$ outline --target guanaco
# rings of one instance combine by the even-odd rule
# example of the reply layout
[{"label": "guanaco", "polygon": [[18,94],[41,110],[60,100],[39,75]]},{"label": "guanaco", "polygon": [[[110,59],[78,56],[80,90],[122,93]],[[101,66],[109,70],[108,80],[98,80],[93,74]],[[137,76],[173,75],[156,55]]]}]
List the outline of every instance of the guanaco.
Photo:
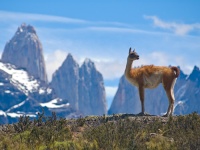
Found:
[{"label": "guanaco", "polygon": [[125,75],[127,80],[133,85],[137,87],[138,87],[140,100],[141,102],[141,113],[138,114],[141,115],[146,115],[144,105],[144,98],[145,88],[156,88],[161,82],[163,86],[169,101],[169,104],[167,112],[164,116],[165,117],[166,117],[173,114],[174,104],[175,99],[174,94],[174,87],[176,80],[180,73],[180,71],[178,67],[170,67],[160,66],[148,65],[142,66],[138,68],[132,68],[132,62],[139,59],[139,55],[135,52],[135,49],[132,51],[130,47],[125,70]]}]

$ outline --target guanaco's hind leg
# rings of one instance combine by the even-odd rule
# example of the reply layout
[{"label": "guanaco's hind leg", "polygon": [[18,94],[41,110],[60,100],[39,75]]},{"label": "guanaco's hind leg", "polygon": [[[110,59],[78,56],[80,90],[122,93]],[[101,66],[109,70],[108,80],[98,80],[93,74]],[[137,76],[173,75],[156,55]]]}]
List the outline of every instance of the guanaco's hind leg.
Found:
[{"label": "guanaco's hind leg", "polygon": [[174,104],[175,100],[174,93],[174,87],[176,80],[177,79],[165,80],[163,78],[163,86],[164,88],[169,101],[169,105],[167,111],[167,113],[163,116],[166,117],[173,114]]}]

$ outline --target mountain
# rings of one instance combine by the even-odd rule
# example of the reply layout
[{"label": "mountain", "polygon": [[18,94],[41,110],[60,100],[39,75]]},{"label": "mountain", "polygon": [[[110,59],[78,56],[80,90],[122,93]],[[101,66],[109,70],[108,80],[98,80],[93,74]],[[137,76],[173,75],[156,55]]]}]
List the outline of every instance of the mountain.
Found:
[{"label": "mountain", "polygon": [[191,74],[185,78],[186,82],[181,86],[179,88],[177,92],[179,93],[178,96],[178,100],[179,100],[177,105],[175,109],[175,114],[188,114],[194,112],[194,111],[200,113],[200,69],[196,66],[195,66]]},{"label": "mountain", "polygon": [[65,60],[61,66],[53,75],[52,80],[50,84],[54,89],[57,95],[59,95],[59,97],[66,99],[68,99],[71,106],[77,110],[78,110],[78,92],[79,74],[79,66],[73,58],[71,54],[68,54],[68,55]]},{"label": "mountain", "polygon": [[72,116],[76,117],[77,113],[72,107],[68,100],[57,96],[54,90],[49,86],[47,78],[43,53],[42,45],[38,37],[34,28],[30,25],[22,24],[17,30],[15,34],[11,40],[6,43],[2,56],[0,63],[0,123],[9,123],[16,122],[21,115],[27,115],[33,118],[37,117],[37,114],[43,110],[47,115],[53,111],[57,113],[61,117],[67,117]]},{"label": "mountain", "polygon": [[10,41],[6,43],[2,56],[1,60],[6,63],[14,64],[15,66],[20,67],[25,69],[32,75],[36,78],[38,78],[43,81],[47,83],[47,78],[43,53],[42,45],[36,33],[36,31],[33,26],[24,24],[22,24],[17,30],[15,34]]},{"label": "mountain", "polygon": [[82,65],[79,70],[79,83],[78,87],[79,93],[79,111],[86,115],[101,115],[106,114],[107,111],[106,104],[105,90],[103,78],[102,74],[96,70],[96,68],[94,64],[90,59],[86,59]]},{"label": "mountain", "polygon": [[82,115],[99,115],[106,114],[106,104],[105,91],[102,74],[96,70],[94,63],[87,58],[80,68],[70,53],[59,69],[53,74],[52,81],[49,85],[47,78],[43,53],[42,45],[33,26],[24,24],[22,24],[17,30],[12,39],[6,43],[0,62],[0,119],[1,123],[9,123],[17,121],[17,118],[22,115],[27,115],[33,118],[37,116],[37,113],[44,110],[46,114],[50,114],[52,111],[56,112],[59,117],[74,117]]},{"label": "mountain", "polygon": [[[45,67],[42,46],[34,28],[29,25],[22,24],[13,37],[6,45],[0,61],[0,124],[16,122],[20,115],[27,115],[33,118],[37,117],[38,112],[44,111],[48,116],[52,111],[56,112],[59,117],[73,117],[91,115],[102,115],[107,113],[105,91],[103,76],[96,68],[94,62],[87,58],[80,67],[71,54],[68,54],[62,65],[57,69],[53,75],[51,83],[48,83]],[[175,108],[174,113],[179,115],[182,114],[188,114],[195,111],[200,113],[200,70],[196,65],[191,74],[187,75],[181,71],[179,76],[175,85]],[[130,84],[123,75],[120,80],[118,89],[108,112],[108,114],[125,113],[139,113],[141,110],[140,102],[138,93],[138,89]],[[156,115],[164,114],[168,106],[168,100],[161,84],[155,89],[149,90],[145,90],[145,104],[146,112]]]},{"label": "mountain", "polygon": [[52,80],[50,84],[55,90],[57,95],[62,98],[68,99],[72,107],[83,115],[99,115],[106,114],[106,105],[105,90],[104,85],[103,78],[100,72],[97,71],[95,66],[93,62],[87,58],[84,62],[80,68],[77,62],[74,60],[71,54],[69,54],[61,66],[53,75],[53,76]]},{"label": "mountain", "polygon": [[59,116],[68,117],[66,116],[70,115],[75,112],[71,107],[68,101],[65,99],[58,98],[52,88],[49,87],[45,82],[35,78],[26,71],[13,65],[6,63],[0,62],[0,117],[1,123],[9,123],[17,121],[18,117],[22,115],[27,115],[33,118],[37,116],[37,113],[42,111],[42,108],[46,114],[50,114],[53,111],[57,112]]},{"label": "mountain", "polygon": [[[192,72],[189,76],[185,75],[182,71],[180,71],[180,75],[177,80],[174,88],[175,98],[176,99],[175,103],[175,107],[174,114],[180,115],[181,114],[187,114],[191,113],[195,111],[199,113],[200,113],[200,72],[199,68],[195,66]],[[123,75],[120,80],[119,86],[110,108],[108,111],[108,114],[125,113],[132,113],[136,114],[140,112],[141,112],[141,106],[139,98],[138,89],[134,86],[131,85],[126,79],[124,75]],[[168,99],[163,88],[161,84],[156,88],[154,89],[145,89],[145,111],[151,114],[157,115],[161,115],[165,113],[167,109],[168,105]]]}]

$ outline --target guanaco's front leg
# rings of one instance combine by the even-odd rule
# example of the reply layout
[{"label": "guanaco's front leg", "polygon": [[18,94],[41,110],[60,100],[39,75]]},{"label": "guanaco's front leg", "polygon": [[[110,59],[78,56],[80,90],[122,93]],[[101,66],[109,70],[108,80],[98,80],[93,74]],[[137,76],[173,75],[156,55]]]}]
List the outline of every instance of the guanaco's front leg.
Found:
[{"label": "guanaco's front leg", "polygon": [[139,93],[141,104],[141,113],[139,114],[144,115],[145,113],[144,100],[144,87],[143,86],[139,86],[138,91],[139,89]]}]

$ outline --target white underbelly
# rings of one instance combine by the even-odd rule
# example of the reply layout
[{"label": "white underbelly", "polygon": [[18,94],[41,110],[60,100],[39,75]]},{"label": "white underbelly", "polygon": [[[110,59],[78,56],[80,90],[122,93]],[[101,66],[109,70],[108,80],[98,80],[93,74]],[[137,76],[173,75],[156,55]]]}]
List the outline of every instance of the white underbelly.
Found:
[{"label": "white underbelly", "polygon": [[137,87],[138,87],[138,83],[135,79],[128,77],[125,78],[133,85]]},{"label": "white underbelly", "polygon": [[144,87],[147,88],[154,88],[158,86],[162,81],[162,77],[161,74],[154,74],[148,77],[144,75],[143,77],[144,81],[143,79],[144,83]]}]

